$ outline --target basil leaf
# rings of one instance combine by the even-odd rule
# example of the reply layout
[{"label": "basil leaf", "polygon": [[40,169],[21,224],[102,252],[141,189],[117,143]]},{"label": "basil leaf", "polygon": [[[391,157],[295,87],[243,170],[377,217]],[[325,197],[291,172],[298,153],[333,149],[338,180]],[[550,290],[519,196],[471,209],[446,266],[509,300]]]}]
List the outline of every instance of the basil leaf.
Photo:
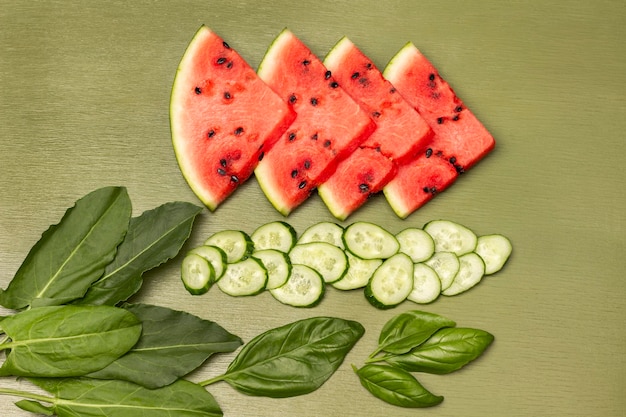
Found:
[{"label": "basil leaf", "polygon": [[200,384],[207,385],[218,380],[224,380],[237,390],[248,395],[273,397],[278,398],[295,396],[312,392],[323,384],[341,364],[347,354],[364,333],[364,327],[357,322],[337,318],[316,317],[302,320],[270,330],[256,337],[244,346],[223,376]]},{"label": "basil leaf", "polygon": [[208,357],[217,352],[232,352],[242,345],[241,338],[231,334],[214,322],[203,320],[191,314],[158,306],[135,304],[124,307],[139,318],[143,324],[142,334],[138,342],[129,352],[106,367],[87,376],[102,379],[120,379],[130,381],[152,389],[170,384],[180,377],[189,373],[201,365]]},{"label": "basil leaf", "polygon": [[41,414],[48,416],[53,416],[54,412],[53,407],[49,406],[45,406],[38,402],[30,400],[20,400],[14,404],[21,409],[32,413]]},{"label": "basil leaf", "polygon": [[31,381],[54,396],[52,408],[58,417],[133,417],[140,416],[161,417],[219,417],[223,415],[222,411],[212,395],[201,386],[182,379],[162,388],[151,390],[126,381],[112,380],[99,380],[87,378],[69,378],[55,379],[33,378]]},{"label": "basil leaf", "polygon": [[371,393],[376,397],[392,405],[409,408],[421,408],[435,406],[443,401],[443,397],[435,395],[425,389],[413,375],[406,371],[388,365],[374,364],[368,364],[357,370],[355,369],[362,385]]},{"label": "basil leaf", "polygon": [[0,345],[1,349],[11,349],[0,369],[0,376],[16,375],[20,376],[61,377],[82,375],[101,369],[128,351],[138,341],[141,331],[141,323],[132,313],[120,308],[105,306],[47,306],[24,311],[2,320],[2,329],[11,340]]},{"label": "basil leaf", "polygon": [[402,313],[389,320],[384,326],[380,333],[378,350],[374,354],[383,351],[396,354],[403,354],[418,346],[430,337],[433,333],[442,328],[455,326],[455,322],[439,315],[416,310]]},{"label": "basil leaf", "polygon": [[479,357],[494,340],[494,336],[486,331],[467,328],[444,328],[435,333],[432,337],[419,347],[406,354],[395,356],[391,356],[386,359],[388,363],[411,372],[424,372],[436,374],[446,374],[457,370]]},{"label": "basil leaf", "polygon": [[123,239],[128,227],[131,211],[131,204],[126,189],[121,187],[106,187],[94,191],[77,201],[73,207],[68,209],[59,223],[50,227],[32,248],[5,291],[0,292],[0,304],[7,308],[18,310],[27,307],[64,304],[83,296],[91,284],[102,276],[106,265],[113,260],[117,247]]},{"label": "basil leaf", "polygon": [[144,272],[156,267],[177,255],[182,246],[190,235],[194,219],[202,209],[192,204],[183,202],[172,202],[160,206],[131,219],[128,230],[123,242],[119,246],[114,261],[106,266],[103,276],[90,287],[84,297],[75,302],[81,304],[114,305],[126,300],[140,289]]}]

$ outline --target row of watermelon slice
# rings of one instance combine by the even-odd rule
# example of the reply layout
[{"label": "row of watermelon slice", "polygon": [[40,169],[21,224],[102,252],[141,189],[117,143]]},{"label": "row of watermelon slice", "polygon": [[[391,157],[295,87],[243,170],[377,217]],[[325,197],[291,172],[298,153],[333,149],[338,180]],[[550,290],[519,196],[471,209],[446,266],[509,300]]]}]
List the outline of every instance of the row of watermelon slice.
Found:
[{"label": "row of watermelon slice", "polygon": [[400,218],[405,218],[451,184],[493,149],[495,142],[492,136],[458,97],[434,67],[411,42],[406,44],[392,59],[382,73],[347,37],[342,38],[322,61],[288,29],[283,30],[268,49],[256,72],[236,51],[217,34],[203,24],[191,41],[179,65],[172,90],[170,106],[170,120],[173,145],[181,172],[196,195],[212,212],[242,183],[254,174],[266,197],[280,213],[287,216],[316,190],[334,216],[342,221],[364,204],[371,195],[382,191],[393,210]]}]

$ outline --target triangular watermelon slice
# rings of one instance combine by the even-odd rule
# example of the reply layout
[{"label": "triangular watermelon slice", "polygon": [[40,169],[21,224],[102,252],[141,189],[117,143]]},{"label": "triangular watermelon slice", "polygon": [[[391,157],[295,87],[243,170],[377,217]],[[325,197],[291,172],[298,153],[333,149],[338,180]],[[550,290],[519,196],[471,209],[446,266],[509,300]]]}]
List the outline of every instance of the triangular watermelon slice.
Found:
[{"label": "triangular watermelon slice", "polygon": [[434,195],[442,191],[455,181],[458,175],[468,170],[494,148],[495,142],[493,137],[456,94],[450,86],[440,75],[434,66],[410,41],[393,57],[385,69],[383,74],[397,89],[404,98],[415,108],[431,127],[434,134],[426,150],[415,159],[399,169],[397,174],[384,189],[385,196],[397,215],[404,218],[431,199]]},{"label": "triangular watermelon slice", "polygon": [[170,105],[170,122],[173,145],[181,172],[196,195],[211,210],[215,210],[238,186],[249,178],[262,155],[269,150],[294,119],[296,115],[287,104],[262,81],[244,59],[219,36],[203,24],[194,36],[180,62],[172,90]]},{"label": "triangular watermelon slice", "polygon": [[259,76],[283,98],[297,113],[296,119],[270,151],[266,153],[255,170],[255,176],[266,196],[278,211],[286,215],[308,198],[312,191],[332,174],[338,162],[354,151],[375,129],[376,125],[366,112],[341,88],[331,73],[303,42],[288,29],[284,29],[277,37],[269,48],[258,69]]},{"label": "triangular watermelon slice", "polygon": [[377,128],[360,146],[369,150],[354,153],[339,163],[337,170],[330,178],[318,187],[319,194],[333,215],[341,220],[345,220],[349,215],[366,202],[369,196],[380,191],[395,176],[397,165],[415,157],[418,151],[423,149],[433,133],[426,122],[412,106],[397,92],[395,88],[382,74],[370,59],[345,36],[333,47],[324,60],[324,65],[329,69],[345,91],[367,111],[376,122]]}]

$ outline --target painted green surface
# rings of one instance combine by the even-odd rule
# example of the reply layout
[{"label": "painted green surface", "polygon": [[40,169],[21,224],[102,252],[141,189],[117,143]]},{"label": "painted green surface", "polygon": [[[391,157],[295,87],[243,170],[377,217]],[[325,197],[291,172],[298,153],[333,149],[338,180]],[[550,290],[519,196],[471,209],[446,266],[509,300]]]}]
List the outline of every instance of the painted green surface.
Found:
[{"label": "painted green surface", "polygon": [[[170,142],[168,118],[169,93],[178,61],[200,23],[215,29],[256,68],[272,39],[287,25],[321,58],[341,36],[348,36],[381,67],[408,41],[414,42],[431,60],[497,139],[497,149],[444,193],[404,221],[397,218],[380,195],[344,223],[360,220],[377,222],[394,232],[438,218],[454,219],[481,234],[500,232],[510,237],[515,251],[505,269],[462,296],[441,299],[422,309],[449,317],[460,325],[485,329],[495,335],[495,342],[481,358],[466,369],[445,379],[425,376],[421,381],[430,391],[447,397],[439,407],[424,411],[433,416],[623,416],[626,408],[625,303],[626,181],[622,160],[626,154],[626,9],[622,1],[449,1],[443,2],[379,1],[237,1],[52,1],[28,2],[7,0],[0,9],[0,284],[4,289],[35,241],[76,199],[99,186],[127,185],[136,214],[171,200],[198,202],[179,173]],[[269,294],[238,300],[214,291],[196,299],[186,293],[178,275],[179,258],[151,276],[138,300],[183,309],[217,322],[248,340],[260,332],[295,319],[318,315],[334,315],[363,322],[367,332],[335,376],[319,390],[308,396],[279,401],[242,396],[223,384],[210,388],[227,416],[414,416],[416,411],[388,407],[364,392],[348,363],[360,363],[375,346],[380,327],[396,313],[417,307],[407,302],[392,311],[375,311],[363,298],[362,292],[341,293],[331,290],[322,304],[312,310],[297,310],[278,304]],[[203,213],[188,245],[201,244],[212,231],[235,227],[251,232],[263,222],[282,218],[266,200],[252,179],[214,213]],[[286,219],[300,232],[314,222],[333,219],[316,195]],[[224,355],[190,378],[198,381],[223,372],[232,357]],[[7,396],[0,398],[1,415],[23,416]]]}]

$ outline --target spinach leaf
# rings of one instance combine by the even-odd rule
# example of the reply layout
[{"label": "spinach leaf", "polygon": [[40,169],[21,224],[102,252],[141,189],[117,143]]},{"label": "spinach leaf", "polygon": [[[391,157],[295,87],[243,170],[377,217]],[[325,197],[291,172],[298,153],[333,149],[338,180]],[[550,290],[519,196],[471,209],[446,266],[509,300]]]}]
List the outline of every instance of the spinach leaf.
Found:
[{"label": "spinach leaf", "polygon": [[27,310],[5,318],[1,323],[2,329],[11,340],[0,345],[0,349],[11,349],[0,369],[0,376],[14,375],[19,376],[60,377],[84,375],[102,368],[130,350],[139,338],[141,331],[141,323],[137,317],[130,312],[120,308],[105,306],[47,306]]},{"label": "spinach leaf", "polygon": [[487,332],[482,330],[466,328],[445,328],[438,331],[422,345],[408,353],[396,356],[390,356],[385,360],[390,364],[411,372],[424,372],[436,374],[446,374],[458,370],[481,355],[494,340],[494,336]]},{"label": "spinach leaf", "polygon": [[379,346],[372,356],[381,351],[396,354],[403,354],[418,346],[430,337],[433,333],[442,328],[455,326],[455,322],[439,315],[416,310],[402,313],[392,318],[386,323],[381,331],[379,338]]},{"label": "spinach leaf", "polygon": [[389,365],[373,364],[367,364],[359,369],[355,369],[362,385],[371,393],[376,397],[392,405],[409,408],[421,408],[435,406],[443,401],[443,397],[435,395],[425,389],[413,375],[406,371]]},{"label": "spinach leaf", "polygon": [[83,296],[91,284],[102,276],[105,268],[114,258],[118,246],[126,234],[131,214],[131,203],[125,187],[104,187],[90,193],[77,201],[74,206],[68,209],[59,223],[50,227],[30,251],[6,290],[0,292],[0,304],[6,308],[18,310],[31,306],[56,305],[64,304]]},{"label": "spinach leaf", "polygon": [[141,304],[123,306],[141,320],[143,326],[141,337],[135,346],[126,354],[104,368],[87,376],[102,379],[121,379],[133,382],[151,389],[167,385],[197,368],[215,352],[233,352],[243,343],[240,338],[231,334],[214,322],[204,320],[188,313],[157,306]]},{"label": "spinach leaf", "polygon": [[16,404],[27,411],[35,412],[52,411],[59,417],[133,417],[147,415],[151,417],[219,417],[223,415],[222,411],[212,395],[201,386],[182,379],[162,388],[151,390],[129,382],[116,380],[99,380],[87,378],[62,378],[56,379],[34,378],[31,381],[55,397],[48,400],[40,398],[41,402],[49,401],[51,406],[33,407],[34,401],[21,401]]},{"label": "spinach leaf", "polygon": [[295,396],[312,392],[322,385],[335,371],[341,364],[347,354],[364,333],[364,327],[357,322],[336,318],[314,317],[294,322],[268,331],[256,337],[245,345],[223,375],[201,383],[207,385],[223,379],[237,390],[248,395],[273,397],[278,398]]},{"label": "spinach leaf", "polygon": [[139,216],[131,218],[128,230],[123,242],[119,246],[113,262],[107,265],[103,276],[90,287],[84,297],[75,302],[81,304],[114,305],[126,300],[140,289],[144,272],[156,267],[177,255],[182,246],[190,235],[192,226],[195,218],[202,209],[190,203],[180,202],[171,202],[145,212]]}]

